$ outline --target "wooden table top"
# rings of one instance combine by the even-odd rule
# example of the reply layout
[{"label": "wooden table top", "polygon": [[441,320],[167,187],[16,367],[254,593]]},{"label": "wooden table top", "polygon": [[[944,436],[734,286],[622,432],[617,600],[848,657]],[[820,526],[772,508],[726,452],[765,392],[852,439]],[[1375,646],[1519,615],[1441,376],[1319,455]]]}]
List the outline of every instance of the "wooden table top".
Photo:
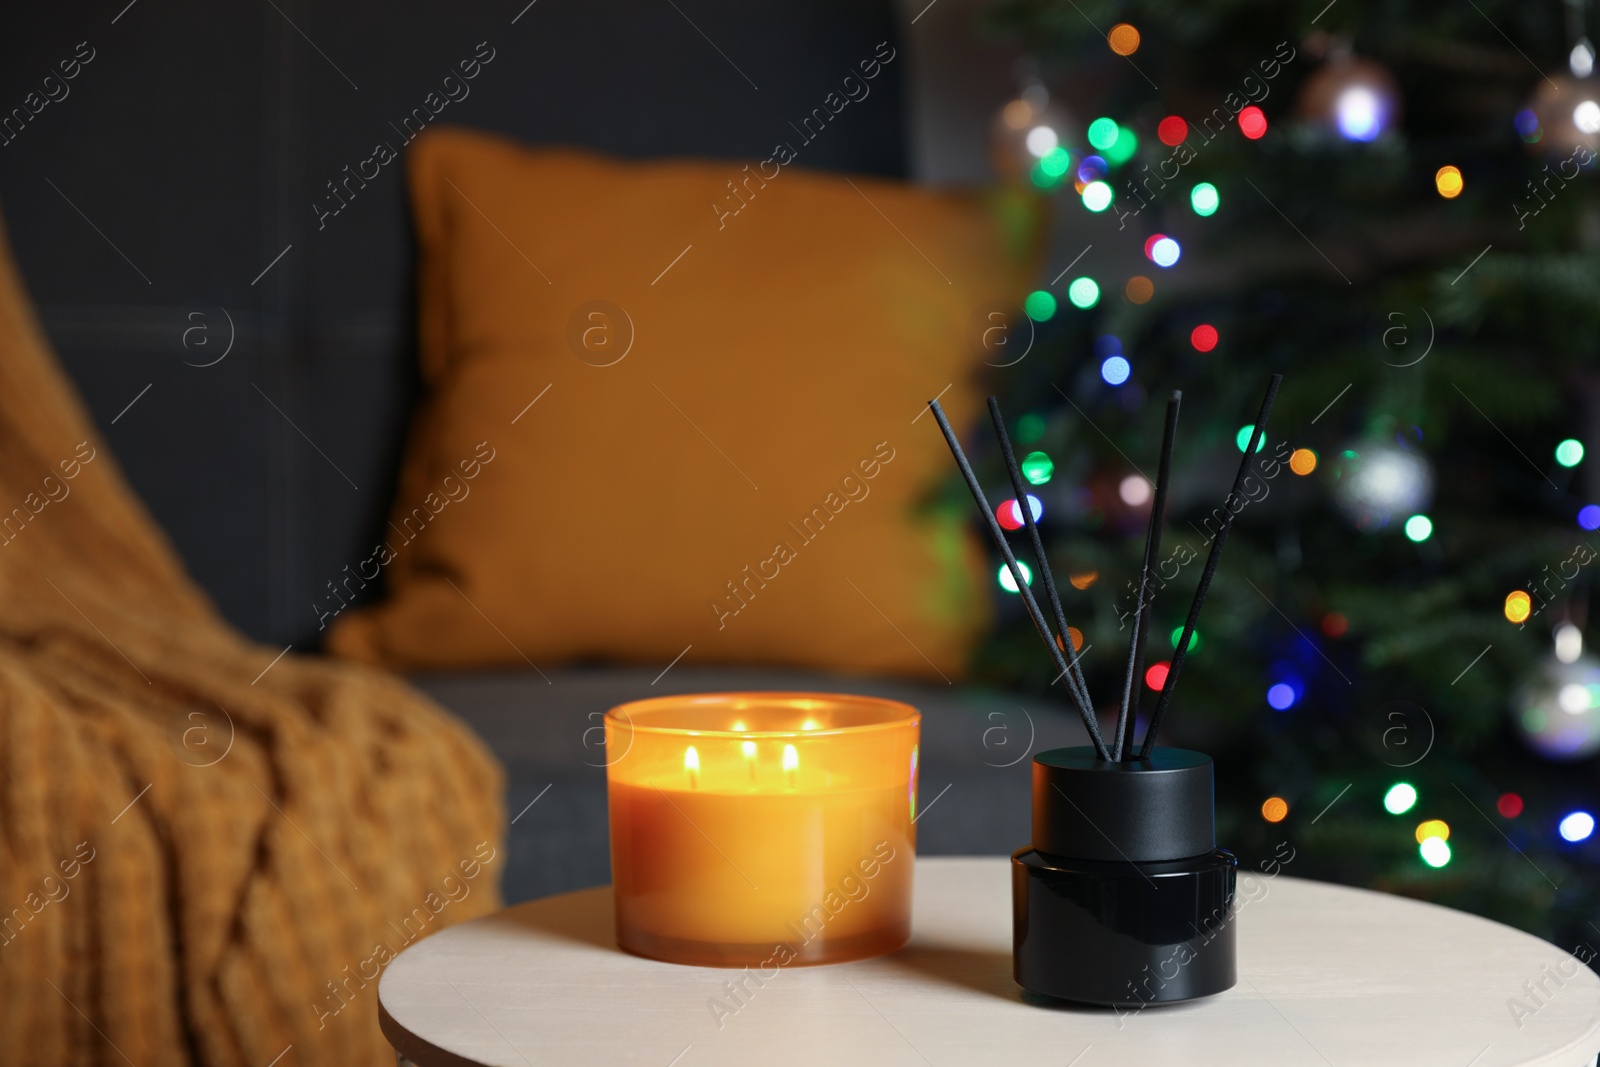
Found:
[{"label": "wooden table top", "polygon": [[629,956],[614,947],[611,890],[600,888],[533,901],[443,931],[404,950],[384,972],[379,989],[382,1029],[396,1049],[421,1067],[577,1064],[688,1067],[796,1064],[881,1067],[1032,1063],[1077,1067],[1142,1063],[1276,1067],[1289,1064],[1419,1067],[1589,1066],[1600,1051],[1600,978],[1559,947],[1491,921],[1406,898],[1247,871],[1240,877],[1239,982],[1231,991],[1200,1001],[1130,1012],[1033,1003],[1012,981],[1009,861],[1003,858],[929,858],[917,860],[913,936],[908,947],[887,957],[836,966],[787,968],[734,999],[724,985],[742,972],[668,964]]}]

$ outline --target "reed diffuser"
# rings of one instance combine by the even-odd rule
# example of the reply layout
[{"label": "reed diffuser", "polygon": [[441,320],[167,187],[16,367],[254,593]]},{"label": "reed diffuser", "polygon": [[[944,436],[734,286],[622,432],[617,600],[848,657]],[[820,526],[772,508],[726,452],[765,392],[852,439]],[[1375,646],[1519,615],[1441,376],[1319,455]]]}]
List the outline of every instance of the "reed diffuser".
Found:
[{"label": "reed diffuser", "polygon": [[1170,394],[1115,727],[1109,738],[1104,735],[1082,670],[998,402],[990,396],[988,406],[1049,609],[1042,610],[939,403],[928,402],[1022,600],[1092,744],[1039,752],[1032,763],[1032,842],[1012,855],[1014,978],[1025,990],[1047,997],[1121,1007],[1177,1002],[1222,992],[1236,982],[1235,902],[1237,859],[1215,843],[1213,761],[1203,753],[1154,745],[1234,519],[1243,506],[1243,482],[1261,442],[1282,376],[1272,375],[1185,620],[1169,670],[1137,752],[1133,736],[1138,719],[1139,691],[1153,596],[1152,568],[1158,556],[1181,393]]}]

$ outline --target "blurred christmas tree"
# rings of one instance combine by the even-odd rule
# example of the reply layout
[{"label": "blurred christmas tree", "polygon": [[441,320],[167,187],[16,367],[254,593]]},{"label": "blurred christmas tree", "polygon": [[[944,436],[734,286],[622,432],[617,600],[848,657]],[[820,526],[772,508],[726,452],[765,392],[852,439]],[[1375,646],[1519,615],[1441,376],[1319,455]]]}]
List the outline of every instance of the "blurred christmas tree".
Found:
[{"label": "blurred christmas tree", "polygon": [[[988,28],[1022,45],[1039,72],[994,119],[996,164],[1054,197],[1070,246],[989,361],[1037,500],[1069,622],[1081,632],[1103,724],[1118,695],[1166,391],[1186,392],[1142,692],[1147,716],[1181,626],[1258,400],[1271,371],[1286,376],[1247,499],[1234,528],[1161,740],[1211,752],[1218,760],[1219,837],[1252,869],[1285,838],[1298,849],[1287,872],[1414,895],[1519,925],[1564,947],[1600,943],[1600,847],[1592,833],[1600,742],[1600,663],[1583,651],[1592,575],[1600,572],[1600,453],[1582,457],[1600,427],[1600,211],[1595,198],[1600,101],[1584,8],[1547,2],[1277,4],[1244,0],[1013,0],[992,10]],[[1015,595],[996,588],[1004,623],[979,660],[986,677],[1043,691],[1047,664]],[[984,479],[1005,520],[1019,517],[993,451]]]}]

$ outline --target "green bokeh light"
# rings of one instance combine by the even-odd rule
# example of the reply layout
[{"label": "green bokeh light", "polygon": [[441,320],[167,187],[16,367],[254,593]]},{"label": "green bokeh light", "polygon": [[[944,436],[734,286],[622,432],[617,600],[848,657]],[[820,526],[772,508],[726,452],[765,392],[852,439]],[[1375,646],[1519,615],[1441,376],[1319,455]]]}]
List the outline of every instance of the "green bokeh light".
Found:
[{"label": "green bokeh light", "polygon": [[1108,117],[1101,117],[1094,120],[1089,126],[1087,132],[1087,140],[1095,148],[1103,151],[1111,148],[1117,141],[1119,137],[1119,128],[1116,122]]},{"label": "green bokeh light", "polygon": [[1190,194],[1191,207],[1198,216],[1207,217],[1215,213],[1220,205],[1220,194],[1214,185],[1208,182],[1196,183]]},{"label": "green bokeh light", "polygon": [[[1236,434],[1236,447],[1242,452],[1246,451],[1255,432],[1255,424],[1245,424]],[[1256,452],[1261,452],[1265,445],[1265,433],[1257,445]]]},{"label": "green bokeh light", "polygon": [[1442,868],[1451,861],[1452,853],[1448,843],[1440,837],[1427,837],[1419,847],[1419,852],[1422,859],[1428,866],[1435,868]]},{"label": "green bokeh light", "polygon": [[1053,317],[1057,310],[1057,300],[1052,294],[1044,290],[1036,290],[1028,295],[1024,301],[1024,309],[1028,316],[1035,321],[1047,321]]},{"label": "green bokeh light", "polygon": [[1020,465],[1021,472],[1026,480],[1032,485],[1043,485],[1050,481],[1054,470],[1053,460],[1045,453],[1041,451],[1035,451],[1025,456]]},{"label": "green bokeh light", "polygon": [[1574,467],[1584,458],[1585,450],[1581,442],[1571,438],[1561,441],[1555,451],[1555,457],[1558,463],[1564,467]]},{"label": "green bokeh light", "polygon": [[1016,439],[1023,444],[1031,444],[1041,439],[1047,427],[1047,423],[1043,416],[1033,413],[1027,413],[1018,418],[1016,425]]},{"label": "green bokeh light", "polygon": [[[1197,651],[1203,642],[1197,629],[1191,633],[1188,648],[1188,653],[1193,653]],[[1170,642],[1173,648],[1177,649],[1184,628],[1180,625],[1172,630],[1170,636]]]},{"label": "green bokeh light", "polygon": [[1404,528],[1405,535],[1413,542],[1420,543],[1428,539],[1433,531],[1433,525],[1429,516],[1418,514],[1410,517],[1406,522]]},{"label": "green bokeh light", "polygon": [[1045,155],[1040,161],[1039,166],[1048,175],[1058,178],[1066,174],[1070,168],[1071,158],[1069,153],[1059,146]]},{"label": "green bokeh light", "polygon": [[1113,192],[1108,183],[1101,181],[1095,181],[1087,184],[1084,188],[1082,194],[1082,202],[1087,209],[1096,213],[1104,211],[1111,203],[1113,198]]},{"label": "green bokeh light", "polygon": [[1390,814],[1401,815],[1411,810],[1416,804],[1418,797],[1415,787],[1404,781],[1393,784],[1383,798],[1384,807]]},{"label": "green bokeh light", "polygon": [[1112,166],[1117,167],[1127,162],[1136,153],[1138,143],[1136,135],[1130,129],[1118,127],[1116,139],[1103,151],[1107,162]]},{"label": "green bokeh light", "polygon": [[[998,579],[1000,586],[1008,592],[1015,594],[1018,590],[1008,564],[1001,563],[998,573]],[[1025,583],[1031,587],[1032,581],[1032,573],[1027,564],[1019,560],[1017,564]]]},{"label": "green bokeh light", "polygon": [[1099,302],[1100,292],[1098,284],[1090,277],[1081,277],[1074,280],[1070,285],[1068,291],[1068,299],[1076,307],[1080,309],[1088,309],[1093,307]]}]

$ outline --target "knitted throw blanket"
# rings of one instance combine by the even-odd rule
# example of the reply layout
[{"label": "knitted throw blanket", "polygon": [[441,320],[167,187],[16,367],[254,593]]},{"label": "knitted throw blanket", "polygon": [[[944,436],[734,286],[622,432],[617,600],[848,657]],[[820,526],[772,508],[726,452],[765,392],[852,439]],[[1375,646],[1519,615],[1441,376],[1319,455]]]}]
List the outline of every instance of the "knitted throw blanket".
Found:
[{"label": "knitted throw blanket", "polygon": [[0,1061],[43,1067],[58,1065],[393,1065],[375,1019],[377,978],[387,960],[416,938],[498,907],[503,822],[500,770],[467,730],[401,681],[366,668],[249,644],[216,615],[124,482],[111,453],[52,359],[0,235]]}]

